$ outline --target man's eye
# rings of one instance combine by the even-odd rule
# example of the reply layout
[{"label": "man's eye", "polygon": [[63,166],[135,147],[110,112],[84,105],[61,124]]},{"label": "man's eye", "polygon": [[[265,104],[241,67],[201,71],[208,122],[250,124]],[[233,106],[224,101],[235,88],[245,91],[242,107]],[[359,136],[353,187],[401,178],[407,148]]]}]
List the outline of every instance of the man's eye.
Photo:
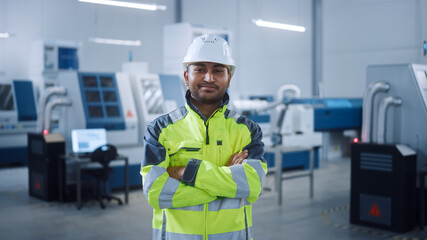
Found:
[{"label": "man's eye", "polygon": [[197,68],[193,70],[196,72],[202,72],[204,70],[200,68]]},{"label": "man's eye", "polygon": [[215,70],[214,72],[219,74],[224,73],[224,70]]}]

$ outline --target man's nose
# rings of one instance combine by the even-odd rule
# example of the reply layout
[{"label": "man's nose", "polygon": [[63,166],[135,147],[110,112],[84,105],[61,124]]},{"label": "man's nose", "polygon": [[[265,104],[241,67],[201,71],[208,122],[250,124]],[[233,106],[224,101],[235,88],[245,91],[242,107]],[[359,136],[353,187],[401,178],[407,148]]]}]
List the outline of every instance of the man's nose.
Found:
[{"label": "man's nose", "polygon": [[209,82],[213,81],[213,76],[211,72],[209,71],[205,74],[204,81]]}]

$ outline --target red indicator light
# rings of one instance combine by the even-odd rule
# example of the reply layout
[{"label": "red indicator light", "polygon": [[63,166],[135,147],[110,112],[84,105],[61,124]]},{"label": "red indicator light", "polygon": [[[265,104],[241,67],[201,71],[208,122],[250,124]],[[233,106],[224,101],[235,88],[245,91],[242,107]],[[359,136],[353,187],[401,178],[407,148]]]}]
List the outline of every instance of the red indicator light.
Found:
[{"label": "red indicator light", "polygon": [[48,134],[48,130],[46,128],[44,131],[43,129],[43,134],[46,135]]},{"label": "red indicator light", "polygon": [[358,143],[359,141],[359,139],[358,138],[354,138],[353,141],[354,143]]}]

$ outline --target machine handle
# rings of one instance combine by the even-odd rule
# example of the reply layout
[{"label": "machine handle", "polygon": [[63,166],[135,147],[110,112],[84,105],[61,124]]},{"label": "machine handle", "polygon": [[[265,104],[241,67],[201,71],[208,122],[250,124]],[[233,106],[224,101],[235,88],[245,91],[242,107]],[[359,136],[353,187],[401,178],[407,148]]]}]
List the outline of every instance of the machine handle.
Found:
[{"label": "machine handle", "polygon": [[362,142],[366,143],[370,143],[371,139],[371,122],[373,107],[373,100],[376,93],[381,91],[386,92],[390,89],[390,84],[386,82],[382,81],[383,82],[376,82],[369,85],[366,90],[364,94],[363,103],[363,111],[362,116],[363,114],[362,125]]},{"label": "machine handle", "polygon": [[39,100],[38,114],[37,125],[37,132],[40,132],[45,129],[43,125],[43,124],[45,120],[44,118],[46,109],[46,104],[49,98],[54,95],[66,95],[67,92],[65,87],[50,87],[45,90]]},{"label": "machine handle", "polygon": [[50,123],[51,113],[54,107],[58,106],[59,105],[67,106],[71,106],[72,104],[71,100],[67,98],[56,98],[52,100],[48,102],[48,103],[46,106],[46,112],[44,118],[45,122],[44,126],[44,130],[47,130],[47,132],[50,132]]},{"label": "machine handle", "polygon": [[377,143],[380,144],[384,144],[385,142],[386,123],[386,119],[387,111],[390,105],[393,105],[398,106],[402,104],[402,100],[401,99],[397,97],[390,96],[383,99],[380,105],[379,110],[377,124]]}]

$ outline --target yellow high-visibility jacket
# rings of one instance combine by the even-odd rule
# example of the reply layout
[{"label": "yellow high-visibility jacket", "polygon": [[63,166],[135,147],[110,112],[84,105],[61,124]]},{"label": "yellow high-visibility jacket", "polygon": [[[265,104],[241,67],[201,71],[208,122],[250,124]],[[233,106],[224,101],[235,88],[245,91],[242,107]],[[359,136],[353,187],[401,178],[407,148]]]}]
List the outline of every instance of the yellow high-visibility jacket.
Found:
[{"label": "yellow high-visibility jacket", "polygon": [[[267,169],[266,163],[263,157],[264,151],[261,128],[252,121],[227,108],[229,97],[227,92],[223,98],[221,106],[207,120],[191,102],[189,90],[186,96],[187,100],[186,105],[158,118],[148,125],[144,139],[144,153],[141,169],[141,174],[143,178],[143,193],[148,202],[153,208],[152,235],[154,239],[193,240],[224,239],[228,240],[253,239],[252,216],[252,205],[257,199],[261,193]],[[248,149],[248,156],[243,163],[229,167],[225,166],[231,155],[244,149]],[[171,166],[186,166],[181,182],[168,176],[166,169]]]}]

